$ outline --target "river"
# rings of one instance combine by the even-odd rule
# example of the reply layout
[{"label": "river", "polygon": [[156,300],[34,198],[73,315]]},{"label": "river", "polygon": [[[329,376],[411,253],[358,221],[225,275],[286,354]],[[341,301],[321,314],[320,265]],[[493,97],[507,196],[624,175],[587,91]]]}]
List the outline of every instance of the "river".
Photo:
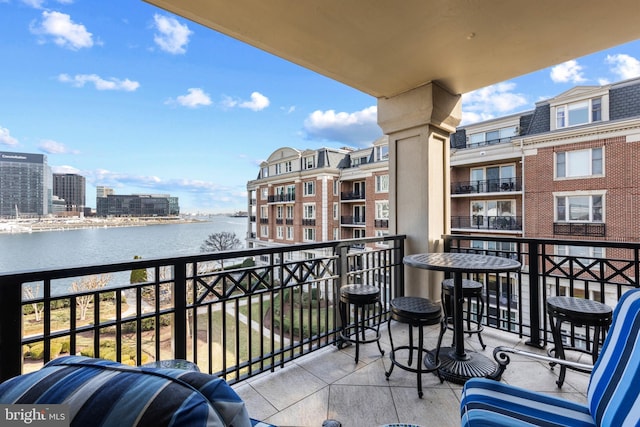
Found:
[{"label": "river", "polygon": [[214,216],[206,221],[201,222],[124,227],[108,227],[84,229],[11,234],[0,234],[0,273],[41,269],[51,269],[130,261],[137,255],[145,259],[194,255],[200,253],[200,246],[210,234],[223,231],[234,232],[244,247],[247,228],[247,218],[239,218],[223,216]]}]

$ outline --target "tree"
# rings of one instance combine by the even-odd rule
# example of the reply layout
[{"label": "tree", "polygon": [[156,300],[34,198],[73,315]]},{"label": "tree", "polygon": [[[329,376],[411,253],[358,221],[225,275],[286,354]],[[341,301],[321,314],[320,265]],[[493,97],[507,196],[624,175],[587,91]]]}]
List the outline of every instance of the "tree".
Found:
[{"label": "tree", "polygon": [[[140,283],[146,282],[148,279],[147,273],[147,269],[142,268],[144,269],[135,269],[131,271],[130,278],[130,282],[131,284]],[[141,259],[142,257],[135,255],[133,260]]]},{"label": "tree", "polygon": [[[214,252],[232,250],[241,247],[241,242],[233,232],[218,232],[216,233],[210,234],[200,247],[201,252]],[[223,264],[223,260],[220,260],[221,269],[224,269]]]},{"label": "tree", "polygon": [[[35,293],[32,286],[33,285],[25,285],[23,290],[24,294],[27,299],[34,300],[40,289],[39,283],[36,287]],[[41,315],[44,309],[44,303],[37,303],[33,302],[32,305],[35,315],[35,321],[41,321]]]},{"label": "tree", "polygon": [[[71,289],[74,293],[79,293],[87,291],[95,291],[103,288],[108,284],[111,279],[110,274],[98,275],[83,277],[79,282],[77,281],[72,282]],[[76,303],[80,309],[80,320],[86,320],[86,314],[88,309],[94,300],[94,295],[90,294],[85,295],[76,296]]]}]

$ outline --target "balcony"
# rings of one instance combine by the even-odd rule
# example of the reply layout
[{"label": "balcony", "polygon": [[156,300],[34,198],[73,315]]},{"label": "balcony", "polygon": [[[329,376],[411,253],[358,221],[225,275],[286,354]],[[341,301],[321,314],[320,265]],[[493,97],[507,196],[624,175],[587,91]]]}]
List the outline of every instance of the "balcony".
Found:
[{"label": "balcony", "polygon": [[606,224],[602,223],[554,223],[553,231],[555,235],[585,236],[590,237],[606,237]]},{"label": "balcony", "polygon": [[388,228],[389,224],[389,220],[387,219],[375,219],[374,222],[374,227],[377,228]]},{"label": "balcony", "polygon": [[455,216],[451,217],[451,229],[476,230],[494,230],[517,231],[522,231],[522,216],[492,216],[475,215],[471,216]]},{"label": "balcony", "polygon": [[302,221],[302,225],[305,226],[315,226],[316,224],[316,220],[311,218],[303,218]]},{"label": "balcony", "polygon": [[475,181],[459,181],[451,184],[451,195],[473,195],[489,193],[503,193],[518,192],[522,191],[521,177],[515,178],[491,179]]},{"label": "balcony", "polygon": [[366,225],[366,221],[364,216],[341,216],[340,224],[343,225],[364,226]]},{"label": "balcony", "polygon": [[268,203],[277,203],[290,202],[294,202],[295,200],[295,194],[291,193],[289,194],[282,194],[272,195],[268,196]]},{"label": "balcony", "polygon": [[342,202],[343,201],[347,201],[364,200],[366,196],[364,192],[341,192],[340,197]]},{"label": "balcony", "polygon": [[[383,373],[389,367],[386,325],[388,302],[404,290],[404,235],[203,254],[193,256],[61,269],[0,274],[0,379],[37,369],[46,361],[65,353],[82,353],[135,364],[161,359],[184,358],[196,362],[202,371],[225,378],[246,401],[251,416],[281,425],[317,425],[327,418],[337,418],[345,425],[376,425],[395,422],[457,426],[460,385],[441,383],[435,375],[424,374],[425,399],[418,400],[414,374],[395,369],[388,382]],[[489,356],[496,345],[529,346],[544,352],[551,339],[543,302],[550,295],[586,295],[614,307],[624,290],[638,286],[640,244],[589,241],[545,240],[492,236],[482,237],[486,246],[503,250],[471,248],[470,236],[445,236],[444,251],[482,253],[520,259],[524,268],[519,273],[489,273],[468,277],[485,283],[487,308],[484,338],[490,347],[483,352]],[[335,296],[340,285],[363,281],[381,286],[383,310],[370,311],[366,322],[383,324],[382,344],[387,354],[380,356],[375,345],[363,345],[358,365],[353,362],[353,346],[338,350],[334,345],[338,329]],[[506,381],[540,391],[555,391],[584,402],[588,376],[570,371],[562,390],[555,388],[556,373],[541,362],[514,360],[504,375]],[[552,248],[564,245],[602,247],[608,258],[556,256]],[[590,329],[565,330],[565,339],[586,348]],[[394,325],[394,340],[408,340],[406,325]],[[428,348],[435,347],[439,328],[433,327],[427,332]],[[131,283],[132,272],[146,271],[146,278],[140,283]],[[469,348],[482,352],[476,337],[464,339]],[[86,284],[72,295],[66,291],[70,282]],[[105,287],[95,285],[106,274],[112,279]],[[367,251],[350,249],[354,244],[367,245]]]}]

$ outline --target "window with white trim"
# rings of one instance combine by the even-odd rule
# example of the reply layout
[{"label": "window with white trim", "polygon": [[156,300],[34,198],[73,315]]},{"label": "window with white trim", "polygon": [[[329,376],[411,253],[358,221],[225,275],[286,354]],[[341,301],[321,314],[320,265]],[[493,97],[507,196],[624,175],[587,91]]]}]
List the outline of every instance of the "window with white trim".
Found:
[{"label": "window with white trim", "polygon": [[294,206],[292,205],[287,205],[286,208],[286,219],[293,219],[294,217]]},{"label": "window with white trim", "polygon": [[381,193],[390,191],[389,190],[389,175],[387,174],[385,175],[377,175],[375,178],[375,189],[376,193]]},{"label": "window with white trim", "polygon": [[280,226],[277,226],[276,229],[276,234],[278,239],[283,239],[284,237],[284,227]]},{"label": "window with white trim", "polygon": [[268,206],[261,206],[260,209],[260,218],[268,218]]},{"label": "window with white trim", "polygon": [[313,181],[305,181],[303,185],[304,192],[303,193],[304,196],[311,196],[315,195],[315,182]]},{"label": "window with white trim", "polygon": [[268,187],[264,187],[260,189],[261,199],[262,200],[267,200],[268,198]]},{"label": "window with white trim", "polygon": [[282,173],[282,163],[277,163],[275,166],[275,174],[278,175]]},{"label": "window with white trim", "polygon": [[262,227],[261,225],[261,237],[268,237],[268,227],[267,225],[263,225]]},{"label": "window with white trim", "polygon": [[510,141],[510,138],[517,135],[517,125],[507,127],[484,132],[481,132],[470,134],[468,140],[468,145],[470,148],[485,145],[489,145],[498,143],[502,142],[506,142]]},{"label": "window with white trim", "polygon": [[311,169],[315,168],[315,156],[305,156],[303,159],[303,165],[304,169]]},{"label": "window with white trim", "polygon": [[580,125],[600,121],[602,120],[602,101],[600,97],[596,98],[574,102],[563,105],[559,105],[555,107],[556,125],[557,129]]},{"label": "window with white trim", "polygon": [[586,265],[592,263],[594,259],[600,259],[605,257],[604,248],[600,247],[565,245],[555,245],[555,253],[559,258],[555,260],[559,263],[561,257],[576,257],[581,264]]},{"label": "window with white trim", "polygon": [[261,170],[261,178],[267,178],[269,175],[269,171],[268,173],[269,168],[267,167],[262,167]]},{"label": "window with white trim", "polygon": [[306,241],[315,241],[315,228],[303,228],[303,240]]},{"label": "window with white trim", "polygon": [[555,222],[589,222],[600,223],[604,222],[604,194],[593,194],[589,195],[577,194],[570,194],[566,195],[555,195]]},{"label": "window with white trim", "polygon": [[282,219],[283,217],[283,210],[284,212],[283,206],[279,205],[280,206],[276,206],[276,218],[278,219]]},{"label": "window with white trim", "polygon": [[315,213],[316,209],[315,203],[308,203],[303,205],[303,219],[315,219]]},{"label": "window with white trim", "polygon": [[376,160],[379,161],[383,161],[388,160],[389,156],[389,149],[388,145],[382,145],[376,147]]},{"label": "window with white trim", "polygon": [[579,177],[602,176],[604,171],[603,166],[603,147],[589,149],[568,151],[555,153],[555,168],[556,178],[572,178]]},{"label": "window with white trim", "polygon": [[389,205],[388,201],[384,200],[386,201],[376,201],[375,204],[375,219],[388,219],[389,217]]},{"label": "window with white trim", "polygon": [[293,240],[294,238],[294,228],[292,227],[287,227],[286,230],[287,235],[286,238],[288,240]]},{"label": "window with white trim", "polygon": [[339,217],[339,204],[337,203],[333,203],[333,219],[338,219]]}]

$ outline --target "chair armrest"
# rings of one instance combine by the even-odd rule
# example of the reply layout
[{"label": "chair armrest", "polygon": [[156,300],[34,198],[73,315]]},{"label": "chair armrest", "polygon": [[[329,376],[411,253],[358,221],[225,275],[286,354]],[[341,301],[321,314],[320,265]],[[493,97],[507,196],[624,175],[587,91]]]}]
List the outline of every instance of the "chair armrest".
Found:
[{"label": "chair armrest", "polygon": [[519,355],[554,364],[562,365],[586,372],[591,372],[593,368],[593,365],[580,363],[552,357],[536,353],[504,346],[497,346],[493,352],[493,356],[498,364],[498,367],[495,372],[488,377],[495,380],[500,380],[502,374],[503,374],[511,360],[508,354],[512,354]]}]

